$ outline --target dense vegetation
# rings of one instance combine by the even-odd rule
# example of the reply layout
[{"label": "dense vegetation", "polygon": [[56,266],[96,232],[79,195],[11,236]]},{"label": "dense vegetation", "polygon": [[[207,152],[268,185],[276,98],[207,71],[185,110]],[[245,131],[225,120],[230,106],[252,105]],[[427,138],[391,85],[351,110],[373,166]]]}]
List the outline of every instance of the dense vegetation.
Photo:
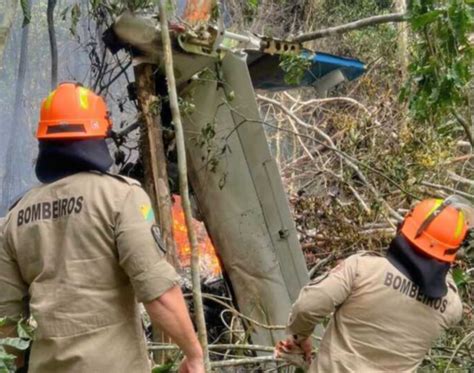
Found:
[{"label": "dense vegetation", "polygon": [[[417,199],[432,196],[443,197],[458,193],[474,202],[473,124],[474,100],[472,73],[474,62],[472,31],[474,26],[472,0],[412,0],[408,10],[408,23],[388,23],[310,42],[304,45],[313,50],[357,58],[366,63],[367,71],[363,77],[331,92],[329,98],[317,97],[314,88],[297,89],[284,93],[257,92],[271,147],[279,165],[290,199],[305,256],[312,276],[325,271],[341,259],[359,251],[384,251],[395,231],[398,221]],[[59,78],[80,80],[104,94],[112,106],[117,127],[135,121],[136,107],[127,100],[126,85],[131,71],[126,53],[113,57],[107,52],[98,37],[110,21],[110,13],[120,13],[124,8],[153,10],[153,1],[71,1],[60,2],[56,9],[56,32],[59,43]],[[225,0],[222,5],[227,27],[234,31],[249,30],[256,33],[288,38],[300,34],[403,8],[404,1],[374,0]],[[46,8],[47,0],[34,1],[30,17],[29,54],[25,85],[19,103],[13,93],[0,97],[0,140],[0,159],[13,161],[20,178],[3,197],[3,209],[11,197],[32,183],[32,168],[35,152],[31,135],[36,124],[39,99],[49,91],[50,71],[37,66],[49,66]],[[472,348],[474,341],[474,251],[473,244],[464,248],[454,267],[453,274],[464,301],[464,317],[462,323],[447,334],[430,352],[423,364],[425,371],[473,370]],[[14,92],[19,83],[17,74],[21,45],[21,13],[17,15],[0,73],[0,92]],[[132,146],[124,152],[116,152],[117,158],[137,156],[137,148]],[[24,140],[17,142],[11,134],[14,127],[20,125]],[[302,67],[291,61],[288,75]],[[5,150],[9,142],[17,144],[10,147],[11,159]]]}]

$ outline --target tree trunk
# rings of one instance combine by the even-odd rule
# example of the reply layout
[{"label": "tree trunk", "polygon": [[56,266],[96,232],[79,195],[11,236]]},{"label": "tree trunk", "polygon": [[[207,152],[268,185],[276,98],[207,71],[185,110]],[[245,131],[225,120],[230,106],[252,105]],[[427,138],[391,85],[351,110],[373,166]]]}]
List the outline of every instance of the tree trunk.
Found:
[{"label": "tree trunk", "polygon": [[193,298],[195,313],[195,319],[197,327],[199,340],[203,349],[204,355],[204,361],[206,372],[211,372],[210,366],[206,326],[204,314],[201,286],[199,256],[197,237],[193,225],[193,220],[189,194],[185,144],[183,128],[179,109],[177,92],[173,66],[173,58],[166,11],[166,5],[164,0],[160,0],[159,4],[160,22],[163,48],[164,50],[164,62],[168,86],[169,98],[172,117],[176,135],[176,144],[178,156],[178,164],[180,191],[188,234],[188,238],[191,249],[191,270],[192,272]]},{"label": "tree trunk", "polygon": [[3,53],[15,16],[17,5],[18,0],[0,0],[1,7],[0,14],[0,70],[3,63]]},{"label": "tree trunk", "polygon": [[54,23],[54,12],[57,1],[55,0],[48,0],[47,13],[47,18],[49,38],[51,55],[51,87],[52,91],[57,85],[58,77],[58,57],[57,44]]},{"label": "tree trunk", "polygon": [[[409,59],[408,46],[408,25],[404,22],[400,22],[398,25],[398,52],[400,68],[402,80],[402,84],[406,81],[408,70]],[[407,0],[395,0],[395,8],[396,12],[403,13],[407,13]]]},{"label": "tree trunk", "polygon": [[[155,84],[154,73],[157,65],[141,64],[135,67],[135,72],[139,105],[143,118],[140,132],[141,154],[143,162],[145,177],[144,188],[150,196],[155,210],[158,215],[158,220],[163,240],[167,249],[167,260],[177,269],[181,268],[176,253],[176,246],[173,235],[173,223],[171,201],[168,179],[167,164],[162,135],[162,130],[159,107],[160,103],[155,91]],[[171,343],[170,339],[163,332],[153,327],[153,338],[155,342],[164,343]],[[167,352],[159,351],[154,354],[155,363],[164,364],[168,359]]]},{"label": "tree trunk", "polygon": [[[24,117],[23,94],[27,69],[28,55],[28,46],[29,26],[27,23],[23,28],[22,32],[20,57],[13,113],[10,123],[10,128],[7,134],[8,140],[8,148],[6,156],[5,172],[2,183],[2,199],[1,210],[4,212],[12,202],[13,198],[21,192],[22,192],[26,185],[22,177],[22,170],[30,171],[28,164],[31,152],[29,148],[30,140],[30,132]],[[31,11],[31,0],[29,0],[27,6]]]},{"label": "tree trunk", "polygon": [[175,268],[179,269],[180,265],[177,258],[175,241],[173,235],[173,230],[172,207],[168,181],[167,164],[162,136],[162,130],[160,117],[158,108],[160,104],[155,92],[154,72],[157,68],[156,65],[146,64],[142,64],[135,67],[139,105],[143,118],[141,129],[142,156],[145,170],[145,182],[144,186],[151,198],[154,208],[157,213],[161,232],[163,240],[167,248],[167,259]]}]

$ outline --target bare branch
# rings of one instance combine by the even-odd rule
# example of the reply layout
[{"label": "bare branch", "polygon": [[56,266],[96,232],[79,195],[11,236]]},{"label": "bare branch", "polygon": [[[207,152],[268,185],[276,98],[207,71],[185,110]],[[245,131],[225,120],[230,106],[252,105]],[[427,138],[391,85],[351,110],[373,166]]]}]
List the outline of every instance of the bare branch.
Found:
[{"label": "bare branch", "polygon": [[466,193],[450,187],[442,185],[430,183],[430,182],[423,181],[422,180],[421,185],[434,189],[442,190],[446,192],[457,194],[461,196],[465,197],[469,199],[474,199],[474,195],[472,194]]},{"label": "bare branch", "polygon": [[203,349],[204,355],[204,361],[206,372],[210,372],[210,366],[206,327],[201,288],[199,257],[198,244],[195,229],[194,231],[193,220],[189,195],[184,134],[178,102],[176,83],[173,67],[173,57],[167,15],[165,0],[159,0],[159,7],[160,21],[162,41],[164,52],[164,63],[166,72],[169,100],[176,137],[176,144],[178,156],[179,183],[182,202],[191,250],[191,267],[193,300],[195,309],[195,318],[198,331],[199,340]]},{"label": "bare branch", "polygon": [[[328,144],[321,143],[327,146],[327,148],[333,150],[349,167],[353,169],[359,178],[367,187],[371,191],[375,198],[383,204],[391,215],[399,221],[403,220],[402,216],[395,211],[380,195],[373,185],[370,183],[357,165],[356,166],[357,160],[345,153],[336,147],[332,139],[325,133],[316,126],[311,126],[303,121],[295,115],[287,108],[279,102],[277,101],[261,95],[257,95],[258,99],[274,105],[279,108],[289,116],[295,120],[295,122],[304,127],[312,130],[326,140]],[[387,216],[387,221],[391,223]]]},{"label": "bare branch", "polygon": [[342,25],[319,30],[298,36],[293,39],[293,41],[301,43],[317,39],[341,34],[349,32],[354,30],[385,23],[396,22],[403,22],[407,21],[407,13],[390,13],[392,14],[379,15],[366,18],[362,19]]},{"label": "bare branch", "polygon": [[453,114],[456,118],[463,128],[466,135],[469,141],[470,145],[474,147],[474,137],[471,130],[470,126],[467,120],[457,111],[453,109],[452,112]]},{"label": "bare branch", "polygon": [[49,38],[50,43],[51,59],[51,89],[54,89],[56,87],[58,78],[58,53],[56,37],[54,22],[54,11],[56,6],[57,0],[48,0],[47,9],[47,18]]},{"label": "bare branch", "polygon": [[213,362],[212,364],[212,368],[224,367],[235,366],[250,364],[254,364],[274,362],[285,362],[285,360],[275,358],[271,356],[261,356],[259,357],[246,358],[240,359],[236,359]]}]

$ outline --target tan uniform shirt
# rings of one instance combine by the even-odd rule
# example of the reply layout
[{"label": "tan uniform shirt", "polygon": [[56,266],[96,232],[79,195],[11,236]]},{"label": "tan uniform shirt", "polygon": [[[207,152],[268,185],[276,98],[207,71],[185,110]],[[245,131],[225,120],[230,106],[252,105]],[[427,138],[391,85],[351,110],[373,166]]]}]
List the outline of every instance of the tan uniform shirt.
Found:
[{"label": "tan uniform shirt", "polygon": [[418,286],[411,282],[384,257],[353,255],[337,266],[328,274],[316,279],[303,289],[293,307],[287,330],[289,334],[306,337],[312,334],[315,325],[332,312],[334,313],[323,337],[317,357],[311,367],[311,372],[335,373],[340,372],[413,372],[422,361],[434,340],[446,329],[460,321],[462,314],[462,304],[452,279],[448,279],[448,294],[441,299],[429,299],[420,292]]},{"label": "tan uniform shirt", "polygon": [[130,179],[91,172],[78,174],[35,188],[28,192],[8,215],[3,230],[3,244],[0,248],[0,316],[16,317],[25,313],[25,299],[29,297],[29,309],[38,326],[30,358],[30,373],[122,372],[127,373],[151,372],[137,302],[147,302],[157,298],[177,283],[179,279],[172,266],[167,263],[152,234],[154,217],[149,198],[137,182]]}]

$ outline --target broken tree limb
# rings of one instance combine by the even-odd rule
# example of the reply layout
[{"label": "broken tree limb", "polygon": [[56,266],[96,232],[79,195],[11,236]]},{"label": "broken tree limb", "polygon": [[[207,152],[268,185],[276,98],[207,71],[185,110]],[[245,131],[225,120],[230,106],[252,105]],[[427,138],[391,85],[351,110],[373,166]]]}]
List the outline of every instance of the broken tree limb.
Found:
[{"label": "broken tree limb", "polygon": [[259,357],[255,357],[239,359],[235,359],[219,361],[212,363],[212,368],[225,367],[236,366],[250,364],[258,364],[263,363],[278,362],[282,363],[286,362],[285,360],[276,358],[272,356],[263,356]]},{"label": "broken tree limb", "polygon": [[[142,119],[136,121],[134,125],[140,126],[141,130],[140,136],[142,147],[142,156],[145,178],[144,183],[144,187],[148,194],[150,195],[154,211],[156,211],[158,216],[157,222],[160,228],[163,241],[167,250],[166,256],[168,261],[177,269],[181,268],[176,253],[176,246],[173,234],[173,225],[171,199],[168,180],[167,165],[162,135],[161,119],[159,113],[159,100],[155,93],[155,88],[154,73],[156,69],[156,65],[146,64],[140,64],[135,67],[135,73],[137,85],[137,92],[139,107],[142,115]],[[168,342],[169,338],[160,330],[153,328],[153,334],[156,341]],[[163,363],[168,359],[165,354],[159,353],[155,355],[156,362]]]},{"label": "broken tree limb", "polygon": [[[231,349],[240,350],[257,351],[270,352],[274,352],[274,346],[266,346],[246,344],[219,344],[213,345],[209,345],[209,350],[233,350]],[[180,350],[179,346],[172,344],[160,344],[152,343],[148,345],[148,350],[151,351],[161,350],[170,351],[175,351]]]},{"label": "broken tree limb", "polygon": [[178,158],[178,167],[180,192],[187,229],[189,242],[191,247],[191,268],[193,289],[192,289],[195,312],[195,319],[198,331],[198,335],[204,354],[204,361],[206,372],[211,372],[207,339],[207,333],[203,307],[203,302],[201,293],[200,264],[197,239],[193,225],[193,221],[192,212],[189,194],[184,133],[179,108],[175,77],[173,67],[173,60],[166,8],[165,0],[160,0],[159,5],[160,21],[162,41],[164,52],[164,62],[167,80],[170,107],[176,135],[176,143]]},{"label": "broken tree limb", "polygon": [[163,240],[167,249],[167,259],[177,270],[180,267],[176,252],[176,247],[173,234],[172,206],[168,180],[167,167],[167,163],[163,141],[161,121],[159,114],[159,102],[158,98],[155,94],[154,73],[156,69],[156,65],[146,64],[142,64],[135,67],[135,73],[137,81],[137,91],[140,108],[143,116],[143,120],[135,122],[141,125],[144,145],[143,160],[145,171],[145,188],[151,197],[153,203],[158,215],[158,220]]},{"label": "broken tree limb", "polygon": [[468,138],[470,145],[474,147],[474,136],[471,129],[471,125],[468,122],[457,110],[453,109],[452,112],[455,117],[459,123],[460,123],[463,128],[467,138]]},{"label": "broken tree limb", "polygon": [[431,183],[426,181],[422,181],[420,184],[424,186],[432,189],[439,190],[451,193],[457,194],[466,198],[470,199],[474,199],[474,195],[452,188],[448,186]]},{"label": "broken tree limb", "polygon": [[321,38],[338,35],[352,31],[358,29],[364,28],[369,26],[373,26],[385,23],[398,22],[403,22],[407,21],[407,13],[390,13],[392,14],[379,15],[366,18],[362,19],[342,25],[337,26],[323,29],[308,33],[295,37],[292,41],[301,43]]}]

